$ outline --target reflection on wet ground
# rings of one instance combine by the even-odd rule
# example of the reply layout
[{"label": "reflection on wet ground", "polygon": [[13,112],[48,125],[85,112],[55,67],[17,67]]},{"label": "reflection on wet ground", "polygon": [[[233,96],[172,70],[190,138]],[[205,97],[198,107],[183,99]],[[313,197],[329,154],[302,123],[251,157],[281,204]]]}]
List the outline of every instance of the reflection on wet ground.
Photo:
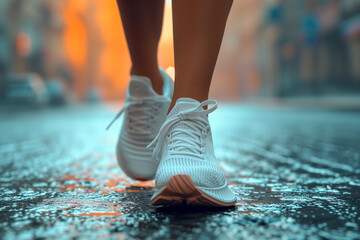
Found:
[{"label": "reflection on wet ground", "polygon": [[210,115],[217,155],[227,173],[229,184],[238,197],[237,207],[220,210],[205,208],[154,208],[148,204],[155,183],[134,181],[126,177],[117,166],[113,151],[119,124],[107,133],[104,129],[114,113],[103,106],[81,107],[48,110],[16,111],[3,110],[0,115],[0,235],[4,239],[60,238],[93,239],[233,239],[271,239],[276,238],[305,239],[359,239],[360,200],[360,112],[311,111],[291,109],[262,109],[253,107],[222,104],[219,110]]}]

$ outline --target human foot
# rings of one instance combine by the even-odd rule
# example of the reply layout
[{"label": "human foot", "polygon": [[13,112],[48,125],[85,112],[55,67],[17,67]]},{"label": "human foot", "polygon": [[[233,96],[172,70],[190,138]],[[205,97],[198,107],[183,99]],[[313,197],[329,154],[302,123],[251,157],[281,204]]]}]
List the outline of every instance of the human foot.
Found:
[{"label": "human foot", "polygon": [[146,147],[154,138],[158,132],[162,124],[165,120],[172,96],[173,92],[173,81],[161,68],[160,71],[163,78],[163,95],[157,94],[153,88],[150,79],[142,76],[132,75],[128,88],[126,102],[124,106],[107,128],[118,118],[124,113],[125,114],[118,141],[116,148],[117,158],[119,164],[123,171],[131,178],[139,180],[148,180],[153,179],[158,165],[158,161],[152,159],[152,154],[153,148]]},{"label": "human foot", "polygon": [[[200,205],[222,207],[234,206],[236,198],[227,185],[224,172],[217,162],[214,153],[210,125],[206,114],[213,112],[217,107],[217,102],[213,100],[207,100],[201,103],[190,98],[179,98],[161,128],[159,133],[150,146],[156,145],[153,155],[154,159],[161,160],[155,177],[156,190],[151,199],[151,204],[156,205],[170,206],[185,203],[189,205]],[[205,110],[202,108],[213,103],[213,106]]]}]

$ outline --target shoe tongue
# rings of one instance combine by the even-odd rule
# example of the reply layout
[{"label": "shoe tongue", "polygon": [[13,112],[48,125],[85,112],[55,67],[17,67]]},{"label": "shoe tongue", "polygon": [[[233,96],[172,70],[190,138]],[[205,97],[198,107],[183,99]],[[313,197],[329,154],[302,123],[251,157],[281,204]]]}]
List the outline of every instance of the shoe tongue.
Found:
[{"label": "shoe tongue", "polygon": [[135,75],[132,75],[131,78],[128,90],[130,95],[134,97],[146,97],[157,96],[158,94],[153,90],[151,82],[149,78],[147,77]]},{"label": "shoe tongue", "polygon": [[170,117],[182,111],[197,107],[200,103],[199,101],[189,98],[179,98],[176,102],[175,106],[173,108],[168,115],[168,117]]}]

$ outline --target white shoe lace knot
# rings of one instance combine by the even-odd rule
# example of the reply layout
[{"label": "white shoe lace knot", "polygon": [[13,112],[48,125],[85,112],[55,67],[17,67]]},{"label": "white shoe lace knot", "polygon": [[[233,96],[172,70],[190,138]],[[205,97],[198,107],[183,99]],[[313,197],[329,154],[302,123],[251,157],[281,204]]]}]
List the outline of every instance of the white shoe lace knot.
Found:
[{"label": "white shoe lace knot", "polygon": [[[147,147],[151,147],[155,145],[153,152],[153,158],[159,160],[160,154],[165,141],[166,137],[170,138],[169,149],[174,154],[184,154],[199,157],[197,156],[201,155],[205,153],[204,147],[202,141],[201,143],[202,135],[207,131],[205,130],[208,125],[208,123],[203,117],[214,111],[219,106],[215,100],[206,100],[201,103],[197,106],[193,108],[182,111],[172,116],[165,121],[161,127],[158,134],[155,138]],[[188,128],[178,128],[174,127],[178,124],[183,124]],[[205,110],[203,107],[208,105],[213,105]],[[171,133],[168,133],[170,129],[172,129]]]}]

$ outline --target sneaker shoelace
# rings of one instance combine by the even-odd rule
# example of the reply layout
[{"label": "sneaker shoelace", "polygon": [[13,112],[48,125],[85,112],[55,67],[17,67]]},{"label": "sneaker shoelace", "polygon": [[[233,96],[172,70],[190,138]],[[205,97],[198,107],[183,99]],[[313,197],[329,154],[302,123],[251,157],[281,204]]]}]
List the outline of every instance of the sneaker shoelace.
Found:
[{"label": "sneaker shoelace", "polygon": [[[159,114],[158,111],[162,104],[169,101],[168,99],[162,96],[156,96],[152,97],[142,97],[141,99],[135,98],[131,98],[126,102],[124,106],[110,123],[105,130],[108,130],[112,125],[123,113],[128,112],[129,129],[127,130],[131,133],[136,134],[146,135],[151,134],[151,130],[153,121],[152,120]],[[141,113],[139,114],[132,114],[130,113]]]},{"label": "sneaker shoelace", "polygon": [[[199,157],[204,154],[204,150],[201,142],[201,138],[204,130],[208,124],[206,120],[203,117],[214,111],[219,106],[215,100],[206,100],[201,103],[197,106],[193,108],[182,111],[172,116],[165,121],[161,127],[158,134],[155,138],[147,147],[152,147],[155,145],[153,152],[153,158],[159,160],[160,155],[166,136],[170,137],[169,148],[173,155],[178,154]],[[203,107],[208,105],[214,105],[205,110]],[[183,126],[178,128],[175,126],[179,124],[183,124]],[[169,133],[168,133],[170,129],[174,129]],[[187,126],[187,128],[183,127]]]}]

